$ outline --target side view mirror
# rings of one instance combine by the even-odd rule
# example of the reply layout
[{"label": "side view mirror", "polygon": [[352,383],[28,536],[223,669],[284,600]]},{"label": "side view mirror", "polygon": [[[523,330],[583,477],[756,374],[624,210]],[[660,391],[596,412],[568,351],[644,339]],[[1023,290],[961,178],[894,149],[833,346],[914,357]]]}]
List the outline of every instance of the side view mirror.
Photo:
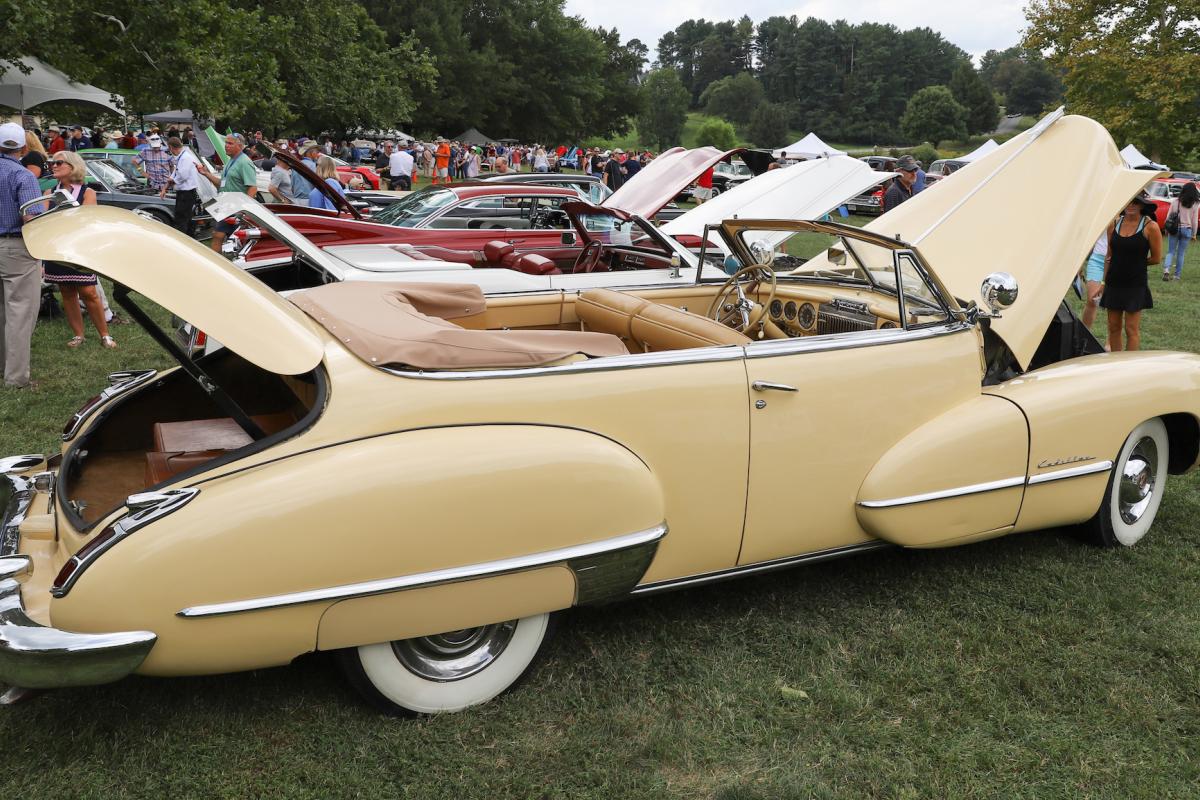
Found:
[{"label": "side view mirror", "polygon": [[576,244],[576,234],[572,231],[564,231],[561,235],[561,245],[572,246]]},{"label": "side view mirror", "polygon": [[986,277],[981,286],[981,294],[984,305],[989,309],[993,318],[999,318],[1002,311],[1012,306],[1017,300],[1019,289],[1016,279],[1010,274],[1005,272],[995,272]]},{"label": "side view mirror", "polygon": [[750,243],[750,251],[754,259],[754,263],[760,265],[769,266],[773,262],[775,254],[774,247],[766,241],[757,240]]}]

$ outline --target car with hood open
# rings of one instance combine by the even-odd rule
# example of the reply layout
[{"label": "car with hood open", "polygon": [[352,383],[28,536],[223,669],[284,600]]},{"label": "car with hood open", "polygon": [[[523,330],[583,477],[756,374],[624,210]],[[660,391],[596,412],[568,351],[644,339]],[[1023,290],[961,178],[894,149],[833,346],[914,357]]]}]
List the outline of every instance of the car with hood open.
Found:
[{"label": "car with hood open", "polygon": [[[861,229],[839,223],[750,218],[723,220],[715,233],[743,266],[734,274],[669,285],[485,294],[472,284],[349,281],[312,287],[285,298],[213,252],[167,228],[111,207],[63,208],[27,223],[23,234],[32,256],[91,269],[115,281],[114,299],[179,361],[174,369],[121,372],[66,423],[60,452],[0,460],[0,681],[31,689],[100,684],[135,673],[152,676],[212,674],[282,665],[309,651],[335,651],[351,683],[388,711],[439,712],[483,703],[513,685],[529,668],[562,610],[664,592],[888,547],[935,548],[1073,524],[1102,546],[1131,546],[1148,533],[1171,475],[1194,468],[1200,441],[1200,356],[1169,352],[1105,353],[1060,302],[1097,233],[1152,176],[1123,167],[1108,133],[1092,120],[1055,114],[945,182]],[[156,324],[151,301],[218,335],[227,347],[193,360]],[[1011,237],[1034,181],[1042,203],[1071,209],[1070,221]],[[1071,183],[1040,181],[1050,171],[1074,175]]]},{"label": "car with hood open", "polygon": [[[489,241],[503,240],[519,249],[546,249],[561,246],[561,231],[568,226],[558,216],[534,213],[553,209],[555,200],[535,201],[521,198],[563,196],[566,191],[530,184],[523,186],[475,183],[462,186],[432,186],[412,193],[366,219],[352,210],[344,197],[327,194],[339,213],[301,213],[292,218],[286,208],[273,207],[302,235],[323,246],[336,243],[428,245],[477,252]],[[725,152],[710,147],[691,150],[676,148],[659,156],[630,181],[596,205],[650,219],[700,173],[737,150]],[[249,264],[265,262],[287,256],[288,247],[265,236],[250,249],[235,253]],[[564,245],[578,252],[579,243]]]}]

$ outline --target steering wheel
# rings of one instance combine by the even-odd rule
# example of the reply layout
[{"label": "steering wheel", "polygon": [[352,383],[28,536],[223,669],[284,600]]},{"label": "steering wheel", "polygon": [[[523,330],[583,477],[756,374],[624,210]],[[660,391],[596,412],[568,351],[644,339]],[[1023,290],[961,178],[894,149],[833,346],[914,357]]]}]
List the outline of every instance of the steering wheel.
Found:
[{"label": "steering wheel", "polygon": [[572,269],[572,273],[591,272],[595,271],[600,264],[603,253],[603,246],[599,241],[593,240],[588,242],[578,255]]},{"label": "steering wheel", "polygon": [[[749,336],[755,327],[759,327],[759,338],[763,336],[765,326],[759,326],[777,292],[777,282],[775,272],[768,266],[755,264],[744,267],[729,277],[718,292],[709,308],[707,316]],[[756,292],[764,281],[769,281],[769,295],[764,302],[758,303],[748,298],[748,294]]]}]

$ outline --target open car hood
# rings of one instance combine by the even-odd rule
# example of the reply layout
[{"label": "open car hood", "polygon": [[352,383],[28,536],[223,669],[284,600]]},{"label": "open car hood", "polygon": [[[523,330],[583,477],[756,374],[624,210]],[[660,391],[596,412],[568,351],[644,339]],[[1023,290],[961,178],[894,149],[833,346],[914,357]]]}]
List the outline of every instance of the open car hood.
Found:
[{"label": "open car hood", "polygon": [[262,369],[279,374],[302,374],[315,368],[323,356],[323,341],[304,314],[263,284],[206,247],[170,227],[129,211],[106,206],[86,206],[59,210],[35,219],[23,227],[24,240],[31,255],[38,259],[61,262],[106,276],[192,323]]},{"label": "open car hood", "polygon": [[702,236],[706,225],[714,226],[735,216],[745,219],[818,219],[841,204],[894,175],[894,173],[876,172],[863,162],[845,155],[802,162],[788,167],[766,172],[708,201],[661,226],[663,232],[673,236],[687,235]]},{"label": "open car hood", "polygon": [[1044,118],[1039,124],[957,171],[954,180],[938,183],[869,223],[864,229],[890,237],[895,236],[917,247],[945,285],[960,301],[978,300],[982,281],[992,272],[1008,272],[1017,279],[1020,294],[1015,304],[990,322],[991,329],[1004,340],[1022,367],[1026,368],[1079,268],[1098,237],[1134,195],[1158,174],[1125,167],[1107,130],[1097,122],[1082,116],[1063,116],[1061,110]]},{"label": "open car hood", "polygon": [[712,146],[689,150],[674,148],[663,153],[640,171],[600,204],[606,208],[617,209],[649,219],[707,170],[718,162],[740,152],[740,148],[723,152]]},{"label": "open car hood", "polygon": [[276,159],[284,161],[291,169],[297,172],[312,184],[314,188],[326,197],[340,213],[345,213],[357,220],[362,220],[362,214],[351,204],[347,198],[335,191],[309,167],[293,154],[272,145],[268,145]]}]

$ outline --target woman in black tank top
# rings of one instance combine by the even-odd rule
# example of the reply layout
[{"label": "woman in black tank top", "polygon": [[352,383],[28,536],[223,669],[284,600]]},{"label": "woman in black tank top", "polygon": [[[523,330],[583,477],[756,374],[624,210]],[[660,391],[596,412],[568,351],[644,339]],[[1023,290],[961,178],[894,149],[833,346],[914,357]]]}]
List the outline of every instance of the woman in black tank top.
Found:
[{"label": "woman in black tank top", "polygon": [[1162,236],[1155,219],[1155,205],[1146,197],[1139,195],[1130,201],[1114,228],[1106,257],[1103,294],[1099,305],[1108,311],[1108,343],[1111,351],[1138,350],[1140,346],[1140,323],[1142,310],[1154,307],[1148,284],[1148,266],[1160,264],[1162,256]]}]

